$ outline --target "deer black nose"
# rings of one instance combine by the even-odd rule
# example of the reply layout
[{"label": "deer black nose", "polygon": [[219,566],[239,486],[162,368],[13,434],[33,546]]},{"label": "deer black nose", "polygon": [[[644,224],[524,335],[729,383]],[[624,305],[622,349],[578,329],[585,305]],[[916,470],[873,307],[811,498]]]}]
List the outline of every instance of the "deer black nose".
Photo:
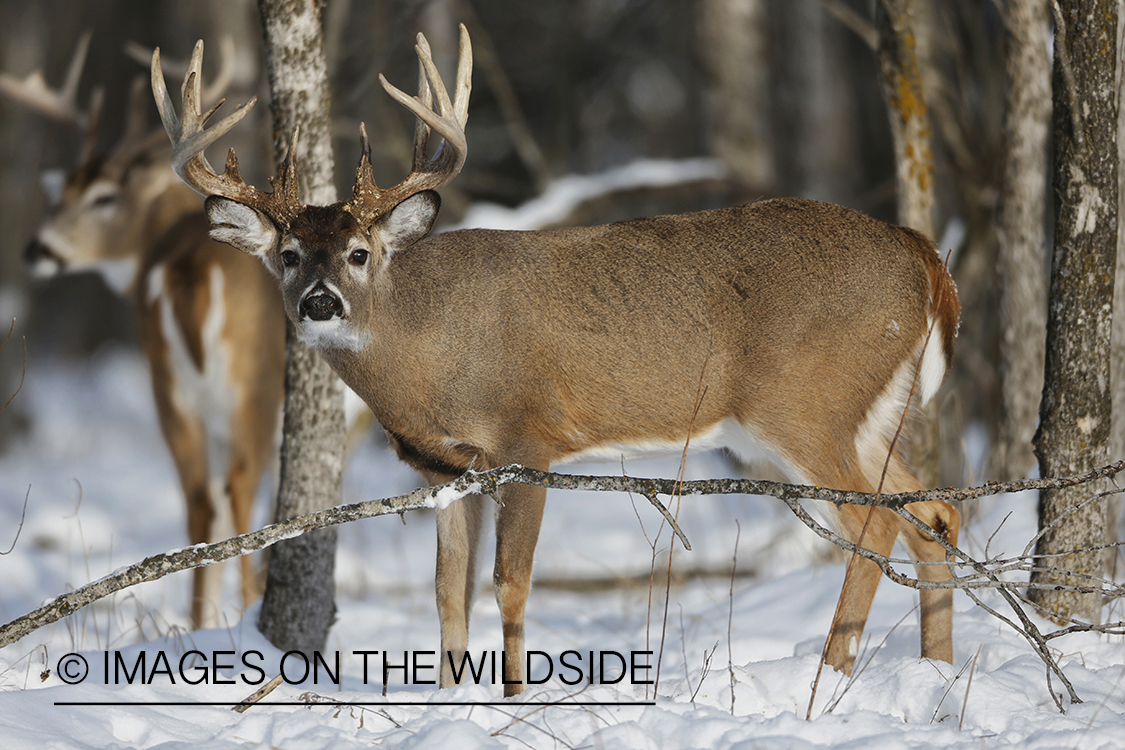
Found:
[{"label": "deer black nose", "polygon": [[67,263],[49,247],[34,237],[23,250],[23,261],[29,268],[49,273],[62,271]]},{"label": "deer black nose", "polygon": [[301,302],[300,309],[301,315],[315,321],[325,321],[339,315],[342,311],[342,304],[339,298],[329,293],[323,292],[308,296]]}]

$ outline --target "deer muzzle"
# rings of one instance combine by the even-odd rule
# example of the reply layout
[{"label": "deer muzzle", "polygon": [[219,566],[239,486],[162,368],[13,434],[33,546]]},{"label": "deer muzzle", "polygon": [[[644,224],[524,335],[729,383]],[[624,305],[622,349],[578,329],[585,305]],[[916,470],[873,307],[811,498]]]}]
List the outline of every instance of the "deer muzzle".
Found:
[{"label": "deer muzzle", "polygon": [[47,245],[34,237],[24,249],[23,258],[24,263],[33,274],[39,276],[47,276],[62,272],[67,265],[66,260],[55,252]]},{"label": "deer muzzle", "polygon": [[301,301],[299,311],[302,318],[307,318],[314,321],[326,321],[341,315],[343,308],[341,300],[335,295],[325,290],[320,290],[312,292]]}]

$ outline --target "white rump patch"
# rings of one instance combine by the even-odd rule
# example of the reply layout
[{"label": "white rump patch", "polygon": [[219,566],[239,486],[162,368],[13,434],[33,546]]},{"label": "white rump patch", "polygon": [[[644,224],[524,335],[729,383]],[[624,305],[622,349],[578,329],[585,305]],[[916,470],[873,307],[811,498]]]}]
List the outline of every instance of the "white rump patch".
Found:
[{"label": "white rump patch", "polygon": [[[172,374],[171,394],[177,409],[201,422],[206,434],[208,473],[212,488],[225,486],[232,438],[231,421],[238,395],[238,385],[231,380],[231,354],[224,336],[226,317],[224,293],[225,279],[221,269],[214,265],[210,272],[210,305],[201,326],[203,360],[201,369],[196,366],[174,312],[170,298],[165,295],[163,274],[153,271],[149,276],[150,287],[148,293],[150,299],[159,300],[162,335],[167,345],[168,366]],[[222,512],[217,507],[216,516],[221,518]],[[214,500],[221,500],[225,495],[217,495]]]},{"label": "white rump patch", "polygon": [[[855,439],[857,454],[861,457],[886,454],[887,447],[908,406],[917,407],[925,404],[937,393],[945,374],[947,359],[942,345],[943,333],[939,325],[932,319],[927,319],[927,328],[930,332],[928,339],[924,339],[914,357],[902,364],[869,409],[864,421],[857,430]],[[911,398],[912,385],[915,393]]]},{"label": "white rump patch", "polygon": [[944,334],[939,324],[931,317],[927,317],[927,330],[931,331],[923,353],[918,376],[919,391],[921,398],[920,404],[925,404],[935,395],[944,378],[947,367],[947,357],[943,347]]}]

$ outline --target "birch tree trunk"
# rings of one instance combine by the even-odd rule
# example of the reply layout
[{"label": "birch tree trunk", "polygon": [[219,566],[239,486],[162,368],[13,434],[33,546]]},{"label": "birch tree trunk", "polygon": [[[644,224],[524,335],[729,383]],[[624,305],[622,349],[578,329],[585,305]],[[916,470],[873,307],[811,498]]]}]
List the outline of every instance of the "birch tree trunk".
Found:
[{"label": "birch tree trunk", "polygon": [[[300,127],[298,157],[301,202],[328,206],[336,201],[329,121],[329,90],[319,0],[258,0],[263,21],[274,124],[274,150],[278,162],[285,156],[294,127]],[[286,392],[277,516],[278,522],[339,504],[341,499],[344,435],[342,384],[319,355],[297,340],[290,324],[287,336]],[[336,530],[323,529],[277,544],[270,558],[266,587],[258,627],[278,649],[309,651],[323,649],[336,613],[334,579]]]},{"label": "birch tree trunk", "polygon": [[[1112,424],[1110,442],[1110,456],[1125,456],[1125,383],[1122,379],[1125,374],[1125,225],[1118,220],[1116,271],[1114,293],[1114,311],[1111,338],[1111,360]],[[1122,64],[1125,59],[1125,28],[1118,22],[1118,65],[1114,76],[1117,95],[1118,173],[1118,216],[1122,215],[1125,199],[1125,171],[1121,167],[1125,160],[1125,139],[1121,138],[1125,126],[1125,111],[1121,106]],[[1107,498],[1106,544],[1112,544],[1118,541],[1121,530],[1122,499],[1118,496]],[[1116,578],[1125,559],[1125,554],[1121,549],[1107,548],[1107,564],[1111,577]],[[1119,0],[1119,11],[1124,0]]]},{"label": "birch tree trunk", "polygon": [[[918,50],[918,33],[914,0],[879,0],[875,10],[879,40],[879,53],[884,92],[888,107],[895,155],[898,223],[918,230],[932,238],[935,234],[933,221],[934,199],[934,162],[931,144],[932,129],[924,89]],[[924,487],[935,487],[941,483],[941,443],[937,408],[938,400],[936,396],[922,411],[922,418],[910,440],[907,451],[914,474]]]},{"label": "birch tree trunk", "polygon": [[[1114,71],[1116,66],[1117,0],[1061,0],[1056,7],[1053,126],[1056,152],[1054,177],[1056,226],[1047,325],[1045,381],[1035,448],[1042,476],[1054,476],[1097,465],[1107,457],[1111,425],[1110,336],[1116,263],[1118,179]],[[1041,493],[1038,524],[1046,530],[1035,548],[1038,555],[1062,555],[1041,560],[1039,564],[1052,570],[1032,574],[1033,582],[1081,583],[1079,579],[1059,571],[1099,576],[1105,572],[1103,551],[1090,548],[1104,543],[1107,507],[1104,498],[1075,509],[1095,494],[1095,487]],[[1100,622],[1101,595],[1048,590],[1029,591],[1032,600],[1060,622],[1069,617]]]},{"label": "birch tree trunk", "polygon": [[992,459],[992,478],[1004,481],[1026,477],[1035,464],[1032,442],[1038,421],[1043,384],[1047,287],[1044,258],[1046,243],[1045,219],[1047,176],[1047,144],[1051,105],[1049,17],[1048,0],[1009,0],[1006,6],[1006,108],[1004,116],[1004,163],[1001,178],[1001,202],[998,226],[999,251],[996,268],[999,276],[1001,336],[1000,340],[1001,412],[998,440]]}]

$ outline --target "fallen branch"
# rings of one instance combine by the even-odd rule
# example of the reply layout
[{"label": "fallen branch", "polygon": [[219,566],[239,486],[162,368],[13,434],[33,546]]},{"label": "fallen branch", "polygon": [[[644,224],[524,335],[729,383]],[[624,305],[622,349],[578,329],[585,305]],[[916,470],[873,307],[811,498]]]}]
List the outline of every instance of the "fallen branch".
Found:
[{"label": "fallen branch", "polygon": [[[630,492],[647,497],[673,525],[673,529],[688,549],[687,540],[656,496],[736,494],[764,495],[782,500],[816,533],[849,551],[856,547],[815,522],[796,501],[803,499],[821,500],[837,504],[876,505],[898,509],[909,503],[935,499],[964,500],[1005,493],[1075,486],[1115,475],[1125,470],[1125,460],[1089,472],[1062,478],[987,483],[974,488],[929,490],[891,495],[879,495],[757,480],[735,479],[683,481],[612,476],[587,476],[556,474],[514,465],[481,472],[472,471],[445,485],[419,489],[400,496],[345,505],[302,516],[214,544],[200,545],[154,556],[48,601],[43,606],[0,627],[0,647],[12,644],[41,627],[73,613],[98,600],[139,583],[157,580],[172,573],[219,562],[233,557],[248,554],[317,528],[378,516],[425,508],[443,507],[469,494],[495,495],[504,484],[523,484],[562,490],[608,491]],[[973,576],[948,582],[920,582],[897,573],[891,566],[894,561],[860,548],[859,553],[876,561],[891,580],[915,588],[947,587],[1008,589],[1028,585],[997,580],[997,573],[946,543],[951,559],[976,570]],[[925,525],[904,511],[903,515],[925,531]]]}]

